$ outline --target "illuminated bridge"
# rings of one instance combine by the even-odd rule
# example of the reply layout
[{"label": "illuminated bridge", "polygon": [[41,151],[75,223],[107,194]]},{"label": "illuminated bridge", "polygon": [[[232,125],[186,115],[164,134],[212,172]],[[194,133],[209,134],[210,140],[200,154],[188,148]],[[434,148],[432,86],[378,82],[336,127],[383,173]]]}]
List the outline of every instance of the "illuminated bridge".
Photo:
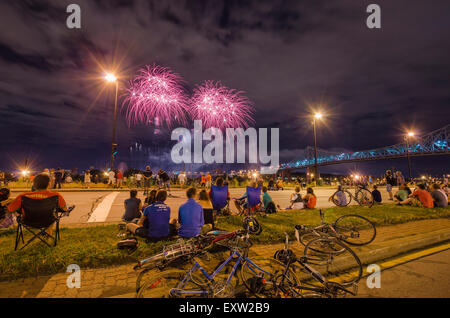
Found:
[{"label": "illuminated bridge", "polygon": [[[441,155],[450,154],[450,124],[445,127],[422,136],[418,137],[409,138],[409,148],[406,141],[398,144],[371,150],[353,152],[351,153],[340,153],[330,152],[318,149],[317,160],[318,166],[334,165],[334,164],[391,159],[405,157],[409,154],[411,156]],[[305,158],[300,159],[292,162],[281,164],[280,169],[289,169],[304,168],[314,166],[314,148],[308,146],[305,151]]]}]

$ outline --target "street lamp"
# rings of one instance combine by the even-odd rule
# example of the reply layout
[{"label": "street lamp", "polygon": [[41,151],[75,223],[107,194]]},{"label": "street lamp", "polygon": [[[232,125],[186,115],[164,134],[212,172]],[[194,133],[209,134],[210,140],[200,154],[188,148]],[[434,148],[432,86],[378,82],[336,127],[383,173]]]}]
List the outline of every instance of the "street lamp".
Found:
[{"label": "street lamp", "polygon": [[410,157],[409,146],[409,138],[411,138],[415,136],[414,132],[408,132],[407,135],[405,135],[406,148],[408,164],[409,177],[409,181],[413,180],[412,179],[411,161]]},{"label": "street lamp", "polygon": [[314,165],[314,173],[316,176],[316,181],[319,176],[318,170],[317,159],[317,141],[316,124],[316,120],[318,120],[322,119],[323,115],[319,112],[317,114],[316,112],[313,118],[313,124],[314,142],[314,154],[315,158]]},{"label": "street lamp", "polygon": [[117,111],[118,89],[118,82],[117,78],[114,74],[110,73],[106,73],[104,77],[105,80],[110,83],[115,83],[115,93],[114,114],[113,124],[112,139],[111,157],[110,162],[110,170],[114,170],[114,157],[117,151],[116,134]]}]

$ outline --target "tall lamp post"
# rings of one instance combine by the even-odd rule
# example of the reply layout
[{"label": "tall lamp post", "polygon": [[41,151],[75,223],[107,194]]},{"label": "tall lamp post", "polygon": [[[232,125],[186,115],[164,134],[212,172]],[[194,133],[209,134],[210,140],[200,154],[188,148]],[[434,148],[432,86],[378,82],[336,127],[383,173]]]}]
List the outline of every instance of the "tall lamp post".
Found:
[{"label": "tall lamp post", "polygon": [[415,134],[412,132],[408,132],[406,136],[405,137],[406,147],[407,155],[408,165],[409,177],[409,181],[413,180],[412,179],[411,161],[410,157],[409,144],[409,138],[414,137]]},{"label": "tall lamp post", "polygon": [[112,144],[111,153],[110,166],[110,170],[114,170],[114,158],[117,151],[116,134],[117,111],[118,91],[118,86],[119,84],[117,79],[115,75],[111,73],[107,73],[104,77],[107,82],[111,83],[115,83],[115,93],[114,114],[113,124],[112,137]]},{"label": "tall lamp post", "polygon": [[314,156],[315,154],[314,172],[315,180],[318,180],[319,177],[317,159],[317,141],[316,124],[316,120],[320,119],[324,116],[320,113],[316,113],[313,118],[313,124],[314,142]]}]

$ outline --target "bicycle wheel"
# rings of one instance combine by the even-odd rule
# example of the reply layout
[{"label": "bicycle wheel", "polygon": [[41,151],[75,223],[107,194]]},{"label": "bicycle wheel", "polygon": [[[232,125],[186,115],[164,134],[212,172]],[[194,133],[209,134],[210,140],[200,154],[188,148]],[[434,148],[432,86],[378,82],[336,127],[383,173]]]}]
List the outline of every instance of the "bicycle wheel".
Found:
[{"label": "bicycle wheel", "polygon": [[313,233],[309,232],[310,233],[305,233],[300,236],[300,243],[305,246],[311,241],[321,236],[319,236]]},{"label": "bicycle wheel", "polygon": [[357,202],[362,206],[367,206],[372,207],[373,203],[374,205],[374,200],[372,194],[369,190],[362,188],[357,191],[355,197]]},{"label": "bicycle wheel", "polygon": [[337,191],[333,194],[332,198],[332,202],[337,206],[342,207],[348,206],[350,203],[352,199],[352,196],[350,192],[346,190],[342,190],[344,191]]},{"label": "bicycle wheel", "polygon": [[[250,293],[259,298],[274,298],[280,296],[280,291],[277,287],[277,281],[284,271],[286,266],[282,263],[272,258],[257,257],[250,259],[246,258],[242,265],[241,270],[241,277],[242,281]],[[297,279],[294,273],[289,269],[285,276],[291,281],[297,283]]]},{"label": "bicycle wheel", "polygon": [[[305,235],[301,237],[300,236],[300,240],[305,247],[309,245],[309,249],[315,252],[328,254],[329,253],[338,254],[344,251],[344,250],[341,245],[337,244],[335,244],[336,240],[331,237],[318,236],[313,234],[314,233],[305,234]],[[309,244],[313,241],[318,239],[319,238],[324,238],[324,240],[318,241],[314,244]]]},{"label": "bicycle wheel", "polygon": [[[208,293],[201,285],[197,284],[190,279],[188,279],[185,283],[181,283],[188,273],[184,271],[166,271],[148,279],[142,286],[137,293],[137,298],[165,298],[188,297],[204,297],[208,295]],[[178,293],[179,289],[188,293]],[[197,279],[194,281],[201,281],[201,279]]]},{"label": "bicycle wheel", "polygon": [[365,245],[371,243],[375,239],[376,235],[376,229],[375,224],[366,218],[358,215],[345,215],[338,218],[333,225],[333,227],[340,235],[339,239],[349,244],[358,246]]},{"label": "bicycle wheel", "polygon": [[[362,275],[362,265],[360,260],[353,250],[337,239],[318,238],[318,239],[312,241],[305,247],[304,254],[308,262],[306,263],[315,265],[315,269],[319,271],[327,280],[336,282],[345,285],[350,285],[358,282]],[[327,244],[330,247],[330,252],[318,251],[317,246],[322,246]],[[336,250],[340,250],[337,254]]]}]

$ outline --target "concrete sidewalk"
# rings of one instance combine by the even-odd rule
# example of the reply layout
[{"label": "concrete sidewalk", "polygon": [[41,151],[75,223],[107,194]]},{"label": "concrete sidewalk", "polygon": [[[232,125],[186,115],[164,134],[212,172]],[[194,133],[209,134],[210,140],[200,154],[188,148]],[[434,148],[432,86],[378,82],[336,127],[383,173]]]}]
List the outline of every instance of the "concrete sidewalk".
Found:
[{"label": "concrete sidewalk", "polygon": [[[69,289],[65,283],[70,273],[62,273],[51,276],[44,276],[36,278],[30,278],[0,283],[0,298],[15,297],[42,297],[65,298],[78,297],[82,298],[99,297],[134,297],[135,284],[138,273],[133,270],[134,264],[97,269],[81,269],[81,288]],[[397,225],[387,226],[377,228],[377,237],[370,245],[362,247],[351,247],[357,253],[363,264],[367,265],[385,259],[450,240],[450,219],[434,219],[411,222]],[[272,257],[276,250],[283,248],[283,243],[268,245],[256,245],[251,248],[250,256]],[[303,247],[296,242],[292,242],[292,248],[297,255],[302,255]],[[210,262],[212,267],[214,262]]]}]

